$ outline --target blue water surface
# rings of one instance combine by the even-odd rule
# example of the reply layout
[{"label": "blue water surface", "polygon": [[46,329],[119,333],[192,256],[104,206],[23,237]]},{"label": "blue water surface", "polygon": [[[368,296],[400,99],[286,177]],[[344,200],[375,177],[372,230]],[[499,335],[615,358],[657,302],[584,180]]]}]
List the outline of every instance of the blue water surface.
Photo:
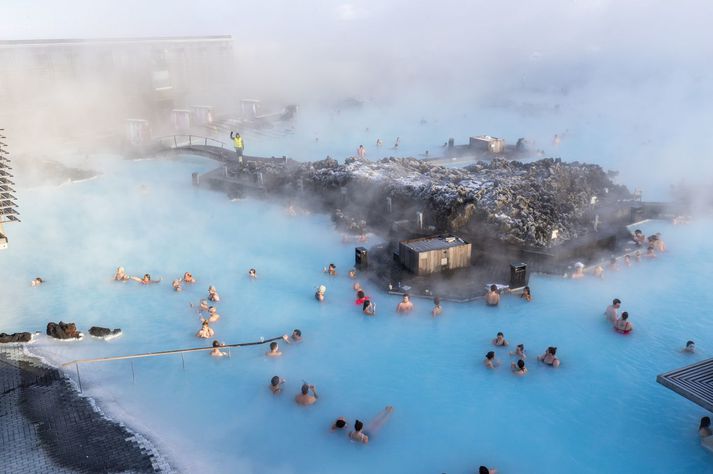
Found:
[{"label": "blue water surface", "polygon": [[[655,259],[598,279],[574,281],[536,275],[529,280],[534,296],[532,303],[505,296],[499,308],[485,308],[482,303],[444,304],[443,317],[432,319],[430,301],[417,300],[413,315],[396,316],[397,299],[361,279],[377,305],[377,316],[368,319],[355,304],[347,269],[353,265],[354,244],[344,244],[326,215],[287,216],[284,204],[252,199],[231,202],[223,195],[191,187],[190,172],[208,170],[214,164],[201,158],[131,162],[107,157],[101,163],[103,175],[94,180],[57,187],[20,188],[23,223],[6,227],[11,237],[10,248],[0,254],[0,331],[43,330],[48,321],[73,321],[85,332],[93,325],[122,328],[123,336],[107,342],[89,337],[74,343],[38,338],[31,349],[57,363],[85,358],[204,346],[210,342],[194,337],[201,324],[190,305],[205,297],[208,285],[215,285],[223,298],[217,306],[222,319],[214,324],[216,338],[227,343],[254,341],[302,329],[304,342],[282,347],[285,356],[275,360],[264,357],[265,345],[232,350],[230,358],[215,359],[205,353],[80,365],[83,388],[108,412],[149,436],[179,469],[189,472],[380,472],[467,473],[486,463],[504,473],[713,472],[710,454],[700,448],[696,424],[705,411],[655,382],[657,374],[713,355],[709,283],[713,254],[707,238],[713,226],[709,220],[681,226],[652,222],[645,230],[662,232],[670,251]],[[395,407],[392,417],[365,447],[328,428],[337,416],[367,421],[388,405]],[[492,347],[490,340],[501,330],[512,344],[525,343],[529,374],[521,379],[510,374],[508,349]],[[620,298],[636,329],[626,338],[613,331],[601,313],[614,296]],[[316,385],[321,398],[313,407],[299,407],[292,401],[303,380]],[[164,279],[158,286],[110,281],[116,266],[124,266],[129,274]],[[563,364],[558,370],[539,365],[534,357],[550,345],[556,345]],[[199,282],[180,293],[173,292],[169,282],[190,270]],[[267,385],[273,374],[285,377],[284,394],[272,396]],[[492,372],[483,367],[482,358],[492,349],[503,364]],[[319,284],[327,285],[326,301],[319,305],[312,295]],[[689,338],[697,341],[697,354],[679,352]],[[327,278],[321,267],[335,262],[340,275]],[[48,283],[35,289],[28,283],[39,275]],[[256,282],[246,276],[251,266],[259,272]]]}]

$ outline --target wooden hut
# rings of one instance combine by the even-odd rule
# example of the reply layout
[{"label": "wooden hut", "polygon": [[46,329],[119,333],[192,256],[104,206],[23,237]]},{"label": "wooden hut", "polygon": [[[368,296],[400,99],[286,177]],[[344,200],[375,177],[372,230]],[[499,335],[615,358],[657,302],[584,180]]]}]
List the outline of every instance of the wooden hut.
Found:
[{"label": "wooden hut", "polygon": [[460,238],[450,235],[442,235],[402,241],[399,244],[399,260],[408,270],[417,275],[425,275],[442,271],[466,267],[471,264],[471,244]]}]

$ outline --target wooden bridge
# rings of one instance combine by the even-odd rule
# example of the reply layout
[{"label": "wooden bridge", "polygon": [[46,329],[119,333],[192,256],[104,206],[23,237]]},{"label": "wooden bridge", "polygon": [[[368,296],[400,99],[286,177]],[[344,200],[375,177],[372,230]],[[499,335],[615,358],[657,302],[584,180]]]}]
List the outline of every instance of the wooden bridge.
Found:
[{"label": "wooden bridge", "polygon": [[[195,135],[173,135],[156,138],[154,141],[154,146],[152,151],[182,153],[194,154],[215,160],[224,163],[237,163],[237,156],[235,149],[232,145],[210,137]],[[246,165],[250,162],[276,162],[284,164],[287,160],[287,156],[277,157],[261,157],[244,155],[243,160]]]}]

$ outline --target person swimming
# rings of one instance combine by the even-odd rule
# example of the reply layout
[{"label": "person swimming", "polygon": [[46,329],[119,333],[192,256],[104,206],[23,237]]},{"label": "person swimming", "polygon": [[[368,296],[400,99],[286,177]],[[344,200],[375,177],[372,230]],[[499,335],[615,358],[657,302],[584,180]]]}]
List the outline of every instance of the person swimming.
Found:
[{"label": "person swimming", "polygon": [[145,285],[153,283],[160,283],[161,279],[156,280],[152,280],[150,274],[146,274],[141,278],[132,276],[131,279]]},{"label": "person swimming", "polygon": [[695,352],[695,342],[691,340],[690,340],[688,341],[687,341],[685,346],[682,350],[682,352],[693,353]]},{"label": "person swimming", "polygon": [[220,301],[220,297],[218,293],[216,288],[213,286],[209,286],[208,291],[208,300],[215,302],[219,302]]},{"label": "person swimming", "polygon": [[256,279],[257,277],[256,270],[253,268],[251,268],[248,273],[249,277],[252,279]]},{"label": "person swimming", "polygon": [[520,294],[520,298],[526,300],[524,301],[529,302],[533,299],[532,298],[531,292],[529,286],[525,286],[521,295]]},{"label": "person swimming", "polygon": [[514,375],[523,376],[527,374],[527,367],[526,369],[524,360],[520,359],[515,363],[511,363],[511,369]]},{"label": "person swimming", "polygon": [[202,325],[200,330],[197,332],[196,336],[200,338],[210,338],[214,336],[214,330],[209,326],[209,322],[205,319],[201,318]]},{"label": "person swimming", "polygon": [[410,300],[409,294],[407,293],[402,296],[402,301],[397,305],[396,310],[397,313],[407,313],[411,312],[414,308],[413,304]]},{"label": "person swimming", "polygon": [[172,286],[175,291],[178,292],[182,291],[181,279],[176,279],[172,281]]},{"label": "person swimming", "polygon": [[212,344],[213,349],[211,352],[211,356],[218,357],[222,357],[227,355],[228,354],[221,352],[219,348],[222,347],[223,344],[216,340],[214,340]]},{"label": "person swimming", "polygon": [[367,315],[368,316],[374,316],[375,314],[375,304],[370,300],[368,299],[363,302],[362,309],[363,314]]},{"label": "person swimming", "polygon": [[347,422],[346,418],[342,417],[338,417],[333,423],[331,427],[331,431],[335,431],[344,429],[346,426]]},{"label": "person swimming", "polygon": [[209,323],[213,323],[219,320],[221,316],[217,313],[217,309],[213,306],[208,307],[208,315],[209,315],[208,319],[207,319]]},{"label": "person swimming", "polygon": [[317,290],[315,294],[315,299],[320,302],[324,301],[325,298],[326,288],[324,285],[320,285]]},{"label": "person swimming", "polygon": [[370,421],[366,429],[364,429],[364,424],[360,420],[356,420],[354,426],[354,431],[349,432],[349,438],[354,441],[360,442],[364,444],[368,444],[369,438],[374,436],[377,431],[382,427],[389,418],[393,412],[393,406],[387,406]]},{"label": "person swimming", "polygon": [[560,365],[560,360],[556,357],[557,347],[549,346],[542,356],[538,356],[538,360],[542,362],[555,368],[558,368]]},{"label": "person swimming", "polygon": [[46,281],[41,278],[41,277],[37,277],[31,281],[31,286],[36,287],[41,285]]},{"label": "person swimming", "polygon": [[270,389],[273,395],[277,395],[277,394],[281,393],[282,389],[281,385],[285,383],[285,380],[276,375],[271,378],[270,385]]},{"label": "person swimming", "polygon": [[266,356],[271,357],[278,357],[283,355],[281,351],[279,350],[279,346],[277,342],[273,341],[274,342],[271,342],[269,347],[270,349],[265,354]]},{"label": "person swimming", "polygon": [[434,306],[431,313],[432,313],[432,317],[436,317],[441,315],[442,313],[441,300],[439,296],[435,296],[433,300],[434,304]]},{"label": "person swimming", "polygon": [[498,332],[495,339],[492,340],[492,343],[496,346],[507,346],[509,345],[508,341],[504,338],[504,334],[502,332]]},{"label": "person swimming", "polygon": [[489,351],[486,355],[484,361],[484,365],[488,368],[492,369],[496,368],[499,364],[499,363],[495,357],[495,352],[493,351]]},{"label": "person swimming", "polygon": [[183,278],[183,282],[189,284],[196,283],[196,279],[194,278],[190,272],[185,272]]},{"label": "person swimming", "polygon": [[618,332],[622,334],[629,334],[633,330],[633,326],[628,320],[629,315],[626,311],[622,313],[621,318],[617,319],[614,323],[614,329]]},{"label": "person swimming", "polygon": [[705,438],[713,435],[713,431],[711,428],[711,419],[707,416],[703,416],[700,421],[698,433],[701,438]]},{"label": "person swimming", "polygon": [[359,291],[358,289],[356,296],[355,305],[363,305],[363,303],[367,300],[369,300],[369,297],[365,295],[364,291],[360,289]]},{"label": "person swimming", "polygon": [[489,291],[486,293],[485,298],[486,305],[491,306],[497,306],[500,301],[500,293],[498,292],[497,285],[492,284]]},{"label": "person swimming", "polygon": [[604,314],[607,318],[609,320],[613,323],[618,319],[618,312],[617,312],[621,305],[621,300],[615,298],[612,303],[612,304],[608,306],[605,310]]},{"label": "person swimming", "polygon": [[[311,405],[315,403],[318,399],[318,394],[314,385],[310,385],[304,382],[301,388],[301,393],[295,396],[295,402],[303,406],[307,405]],[[312,391],[313,395],[309,395],[310,390]]]},{"label": "person swimming", "polygon": [[526,357],[525,351],[524,344],[518,344],[515,351],[508,353],[511,355],[517,356],[520,359],[525,360],[527,356]]},{"label": "person swimming", "polygon": [[131,279],[131,277],[125,273],[125,271],[124,267],[118,267],[116,271],[113,279],[116,281],[127,281]]}]

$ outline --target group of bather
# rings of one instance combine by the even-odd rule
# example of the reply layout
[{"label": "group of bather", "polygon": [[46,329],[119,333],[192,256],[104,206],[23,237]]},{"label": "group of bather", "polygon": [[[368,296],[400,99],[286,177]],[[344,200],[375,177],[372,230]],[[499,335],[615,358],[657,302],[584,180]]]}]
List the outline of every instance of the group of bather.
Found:
[{"label": "group of bather", "polygon": [[[527,374],[528,370],[525,363],[527,357],[524,344],[517,344],[515,351],[509,352],[509,355],[517,358],[517,362],[511,362],[510,367],[513,374],[517,376],[523,376]],[[560,361],[557,355],[557,347],[550,346],[545,350],[543,354],[537,357],[537,360],[556,369],[560,366]],[[495,354],[495,351],[487,351],[483,363],[487,369],[496,369],[500,364]],[[496,336],[492,341],[492,344],[497,347],[508,347],[509,343],[502,332],[498,332]]]},{"label": "group of bather", "polygon": [[[633,262],[640,262],[642,258],[653,259],[657,257],[657,252],[662,253],[666,251],[666,246],[661,236],[661,233],[656,233],[647,237],[640,229],[636,229],[631,235],[631,242],[638,248],[633,252],[626,253],[621,259],[625,267],[630,267]],[[570,278],[577,279],[585,277],[585,265],[581,262],[575,262],[574,270]],[[603,264],[597,264],[591,271],[592,276],[599,278],[604,278],[605,268]],[[618,258],[612,257],[607,266],[606,270],[613,271],[618,271],[620,267]],[[646,248],[645,253],[642,253],[642,248]]]}]

